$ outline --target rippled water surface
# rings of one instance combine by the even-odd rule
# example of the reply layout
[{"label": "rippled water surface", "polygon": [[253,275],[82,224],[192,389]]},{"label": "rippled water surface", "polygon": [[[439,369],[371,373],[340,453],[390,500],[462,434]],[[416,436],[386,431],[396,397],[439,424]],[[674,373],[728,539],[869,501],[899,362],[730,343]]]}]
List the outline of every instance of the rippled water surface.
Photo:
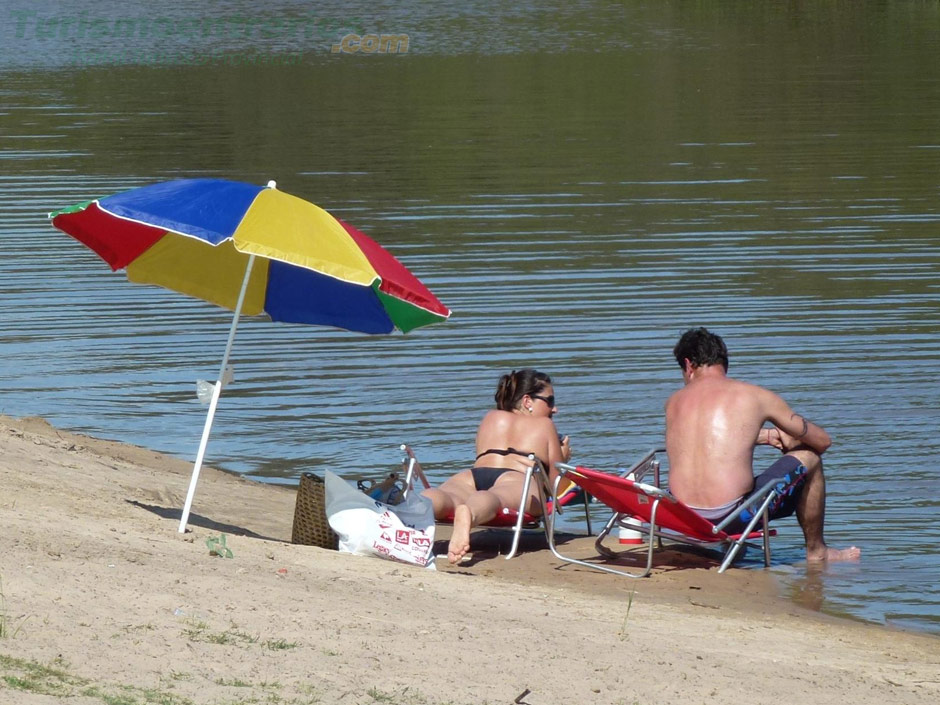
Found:
[{"label": "rippled water surface", "polygon": [[[182,31],[179,20],[205,21],[189,3],[128,3],[108,12],[92,3],[12,2],[0,46],[0,413],[44,416],[57,425],[193,458],[205,414],[194,394],[194,380],[216,378],[231,314],[170,292],[131,284],[46,221],[48,210],[161,179],[210,175],[278,185],[325,207],[384,243],[456,312],[450,322],[402,336],[369,337],[332,330],[245,320],[233,350],[236,379],[223,396],[206,462],[267,481],[292,483],[304,469],[381,473],[396,462],[399,442],[414,443],[436,479],[470,465],[474,432],[502,372],[531,364],[555,377],[559,430],[572,436],[576,461],[614,470],[662,439],[662,402],[682,381],[669,351],[684,328],[703,324],[721,333],[730,346],[732,374],[773,388],[832,434],[836,443],[827,454],[829,542],[863,546],[862,564],[807,571],[795,522],[782,523],[773,566],[793,598],[813,608],[940,634],[938,544],[940,352],[940,10],[936,3],[699,4],[674,2],[518,4],[499,10],[482,3],[433,3],[422,9],[379,3],[318,3],[312,20],[307,2],[224,3],[225,12],[260,21],[306,17],[315,29],[307,34],[252,30],[235,38]],[[330,53],[347,33],[408,34],[407,53]],[[163,58],[146,55],[156,36],[119,36],[115,21],[164,19]],[[95,40],[76,34],[81,18],[101,21]]]}]

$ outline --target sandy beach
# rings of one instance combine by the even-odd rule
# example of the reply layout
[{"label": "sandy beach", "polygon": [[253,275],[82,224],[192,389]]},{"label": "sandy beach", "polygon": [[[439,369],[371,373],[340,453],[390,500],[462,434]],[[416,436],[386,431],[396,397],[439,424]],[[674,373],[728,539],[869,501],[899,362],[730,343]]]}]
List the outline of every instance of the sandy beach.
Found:
[{"label": "sandy beach", "polygon": [[[685,554],[667,553],[650,579],[634,581],[560,563],[534,539],[521,557],[506,562],[498,554],[500,536],[491,532],[475,538],[473,560],[454,569],[439,561],[437,572],[290,543],[295,489],[260,484],[206,468],[197,491],[189,534],[178,534],[177,525],[190,471],[190,464],[151,451],[56,430],[40,419],[0,419],[0,704],[162,703],[168,705],[258,703],[529,703],[800,703],[833,704],[933,703],[940,701],[940,639],[817,615],[778,598],[771,576],[761,570],[732,570],[720,577],[713,562]],[[205,540],[224,533],[233,558],[211,556]],[[593,555],[590,539],[570,538],[563,549],[583,557]]]}]

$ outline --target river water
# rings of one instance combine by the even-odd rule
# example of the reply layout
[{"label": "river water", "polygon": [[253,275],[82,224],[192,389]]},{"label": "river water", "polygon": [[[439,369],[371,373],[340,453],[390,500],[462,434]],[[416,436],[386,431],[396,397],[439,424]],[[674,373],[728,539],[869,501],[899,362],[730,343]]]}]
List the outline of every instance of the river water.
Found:
[{"label": "river water", "polygon": [[[555,378],[559,429],[571,436],[577,462],[614,470],[662,440],[662,402],[682,381],[670,349],[683,329],[703,324],[722,334],[731,349],[731,374],[778,391],[797,409],[829,430],[827,539],[864,548],[862,563],[808,571],[795,522],[782,522],[772,569],[795,601],[831,613],[940,634],[938,457],[940,449],[940,8],[936,2],[675,3],[671,2],[426,3],[415,7],[389,3],[224,2],[210,16],[190,3],[6,2],[0,56],[0,413],[43,416],[58,426],[193,458],[205,413],[193,394],[196,378],[215,379],[231,314],[169,292],[130,284],[45,220],[48,210],[167,178],[214,176],[266,183],[316,202],[384,243],[456,312],[449,322],[403,336],[373,337],[253,319],[242,322],[234,350],[235,383],[225,390],[206,462],[265,481],[291,483],[305,470],[379,474],[397,463],[400,442],[414,443],[435,480],[470,464],[475,426],[487,409],[500,373],[534,365]],[[376,50],[382,35],[400,39]]]}]

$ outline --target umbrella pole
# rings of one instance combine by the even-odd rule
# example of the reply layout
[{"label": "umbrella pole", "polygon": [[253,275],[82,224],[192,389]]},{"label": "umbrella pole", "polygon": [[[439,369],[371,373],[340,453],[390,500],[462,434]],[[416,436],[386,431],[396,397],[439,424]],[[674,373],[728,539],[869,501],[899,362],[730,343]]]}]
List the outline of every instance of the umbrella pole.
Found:
[{"label": "umbrella pole", "polygon": [[222,389],[226,369],[231,351],[255,256],[249,255],[244,277],[237,301],[228,339],[224,353],[218,378],[214,386],[203,432],[193,469],[188,491],[182,513],[178,533],[185,533],[198,479],[203,462],[214,417]]}]

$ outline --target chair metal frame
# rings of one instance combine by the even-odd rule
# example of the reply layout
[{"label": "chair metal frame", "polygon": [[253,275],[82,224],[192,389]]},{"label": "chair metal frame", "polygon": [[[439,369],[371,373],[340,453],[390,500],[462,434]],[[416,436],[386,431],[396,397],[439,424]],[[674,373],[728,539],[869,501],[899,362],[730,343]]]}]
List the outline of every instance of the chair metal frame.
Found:
[{"label": "chair metal frame", "polygon": [[[618,476],[567,464],[558,464],[559,475],[558,481],[565,477],[579,485],[590,495],[589,489],[577,481],[585,470],[598,475],[586,477],[592,482],[617,483],[616,491],[634,494],[637,500],[628,511],[624,501],[613,507],[614,512],[595,541],[595,547],[600,555],[613,559],[621,556],[602,544],[605,538],[627,518],[641,519],[641,525],[629,524],[630,528],[648,535],[647,561],[645,569],[638,574],[562,555],[554,544],[553,526],[549,526],[549,548],[555,556],[564,561],[632,578],[646,577],[651,573],[655,547],[653,537],[660,548],[664,539],[726,552],[717,573],[723,573],[731,564],[743,546],[756,546],[749,541],[762,540],[764,565],[769,567],[771,554],[769,539],[777,533],[769,527],[769,509],[774,500],[783,492],[785,485],[779,480],[770,481],[750,495],[738,508],[717,524],[704,519],[666,490],[660,487],[659,461],[655,456],[664,449],[653,449],[631,468]],[[672,529],[657,520],[657,512],[664,503],[674,507],[677,512],[693,515],[703,530],[693,534],[687,530]],[[753,515],[741,533],[727,534],[724,529],[746,511],[751,511]],[[645,472],[651,469],[654,473],[654,485],[647,484],[640,481]],[[806,469],[802,468],[798,474],[803,475]],[[632,472],[636,479],[627,478]]]},{"label": "chair metal frame", "polygon": [[[494,519],[479,527],[513,529],[512,547],[504,559],[509,560],[517,554],[523,530],[542,529],[551,546],[555,538],[548,533],[554,531],[554,518],[563,512],[563,503],[559,501],[557,493],[560,486],[559,477],[553,487],[549,486],[548,469],[531,453],[528,457],[530,464],[526,471],[518,508],[503,507]],[[432,488],[412,448],[406,444],[401,444],[400,449],[402,453],[402,468],[404,475],[405,498],[414,488],[414,482],[416,478],[423,484],[425,489]],[[530,488],[534,481],[544,513],[540,516],[533,515],[525,510]],[[591,521],[585,493],[585,519],[588,535],[592,533]],[[453,523],[445,519],[437,519],[436,523]],[[569,489],[562,495],[568,495]]]}]

